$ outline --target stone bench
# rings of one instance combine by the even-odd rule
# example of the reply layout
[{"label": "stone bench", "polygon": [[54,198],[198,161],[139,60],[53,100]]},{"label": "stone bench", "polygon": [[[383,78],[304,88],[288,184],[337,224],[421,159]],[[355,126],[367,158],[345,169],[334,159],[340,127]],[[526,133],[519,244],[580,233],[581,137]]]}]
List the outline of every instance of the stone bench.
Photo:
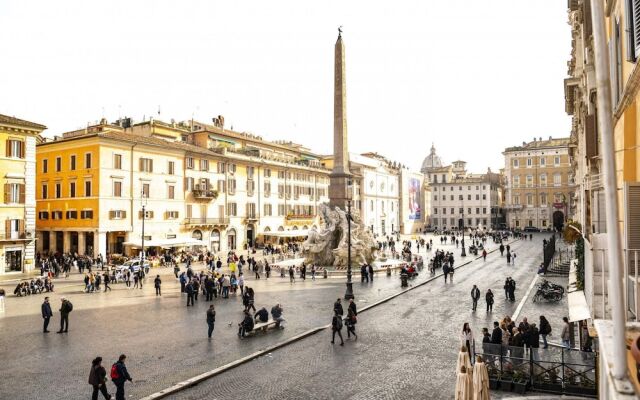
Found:
[{"label": "stone bench", "polygon": [[250,335],[254,334],[259,331],[261,331],[265,334],[270,327],[274,327],[277,325],[277,321],[273,320],[270,320],[266,322],[260,322],[255,324],[253,330],[249,332],[246,333],[246,335]]}]

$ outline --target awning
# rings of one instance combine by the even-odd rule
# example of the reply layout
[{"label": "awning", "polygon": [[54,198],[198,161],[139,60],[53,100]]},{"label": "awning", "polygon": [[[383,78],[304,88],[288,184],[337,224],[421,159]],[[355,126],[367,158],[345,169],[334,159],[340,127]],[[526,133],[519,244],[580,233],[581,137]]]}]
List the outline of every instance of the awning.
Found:
[{"label": "awning", "polygon": [[[192,238],[176,238],[172,239],[144,240],[144,247],[164,247],[168,248],[175,247],[198,246],[204,246],[205,242],[204,241]],[[122,243],[126,246],[141,248],[142,246],[141,239],[136,241],[130,241]]]},{"label": "awning", "polygon": [[568,293],[569,320],[569,322],[575,322],[584,320],[591,319],[590,309],[589,308],[583,291],[574,291]]},{"label": "awning", "polygon": [[308,230],[292,230],[288,231],[275,231],[263,232],[259,234],[265,236],[278,237],[288,238],[299,237],[304,237],[308,236]]}]

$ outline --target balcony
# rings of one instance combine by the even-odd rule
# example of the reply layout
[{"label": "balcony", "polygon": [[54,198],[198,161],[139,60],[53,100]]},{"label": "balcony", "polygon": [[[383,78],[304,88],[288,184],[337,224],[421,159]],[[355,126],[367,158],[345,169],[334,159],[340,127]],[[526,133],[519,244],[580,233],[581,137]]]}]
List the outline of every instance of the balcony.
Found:
[{"label": "balcony", "polygon": [[217,190],[200,188],[201,187],[197,187],[192,190],[192,193],[195,199],[200,200],[212,200],[217,198],[218,196],[218,192]]},{"label": "balcony", "polygon": [[229,218],[224,217],[212,218],[208,218],[202,217],[200,218],[185,218],[182,224],[190,227],[199,226],[229,225]]},{"label": "balcony", "polygon": [[286,220],[290,221],[301,220],[313,220],[315,217],[315,215],[301,214],[290,214],[286,216]]}]

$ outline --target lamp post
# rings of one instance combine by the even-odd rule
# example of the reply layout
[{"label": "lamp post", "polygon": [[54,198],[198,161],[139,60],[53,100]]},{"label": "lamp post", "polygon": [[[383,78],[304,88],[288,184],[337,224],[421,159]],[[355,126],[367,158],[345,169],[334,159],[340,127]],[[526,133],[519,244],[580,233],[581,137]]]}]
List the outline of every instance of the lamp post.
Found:
[{"label": "lamp post", "polygon": [[351,200],[347,200],[347,215],[346,213],[348,227],[347,234],[347,243],[348,247],[347,252],[347,275],[346,290],[344,298],[347,300],[354,298],[352,282],[351,256],[351,226],[350,228],[352,218],[351,211]]},{"label": "lamp post", "polygon": [[466,257],[465,244],[465,239],[464,241],[465,235],[465,231],[464,226],[465,228],[464,213],[464,204],[462,201],[462,215],[461,222],[462,222],[461,226],[462,230],[462,238],[461,242],[462,248],[461,253],[461,257]]},{"label": "lamp post", "polygon": [[141,268],[144,269],[145,253],[144,241],[145,239],[145,228],[146,206],[147,202],[146,197],[144,191],[141,193],[142,211],[142,227],[141,248]]}]

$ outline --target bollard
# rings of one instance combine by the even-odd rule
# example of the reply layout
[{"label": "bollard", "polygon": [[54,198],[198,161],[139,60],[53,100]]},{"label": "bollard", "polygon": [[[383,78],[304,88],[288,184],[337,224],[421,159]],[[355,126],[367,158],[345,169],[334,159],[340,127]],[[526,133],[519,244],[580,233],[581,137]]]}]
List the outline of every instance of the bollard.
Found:
[{"label": "bollard", "polygon": [[387,276],[391,276],[391,270],[389,266],[388,266],[386,270],[386,272]]},{"label": "bollard", "polygon": [[326,279],[328,278],[328,273],[326,269],[324,269],[323,272],[323,278]]}]

